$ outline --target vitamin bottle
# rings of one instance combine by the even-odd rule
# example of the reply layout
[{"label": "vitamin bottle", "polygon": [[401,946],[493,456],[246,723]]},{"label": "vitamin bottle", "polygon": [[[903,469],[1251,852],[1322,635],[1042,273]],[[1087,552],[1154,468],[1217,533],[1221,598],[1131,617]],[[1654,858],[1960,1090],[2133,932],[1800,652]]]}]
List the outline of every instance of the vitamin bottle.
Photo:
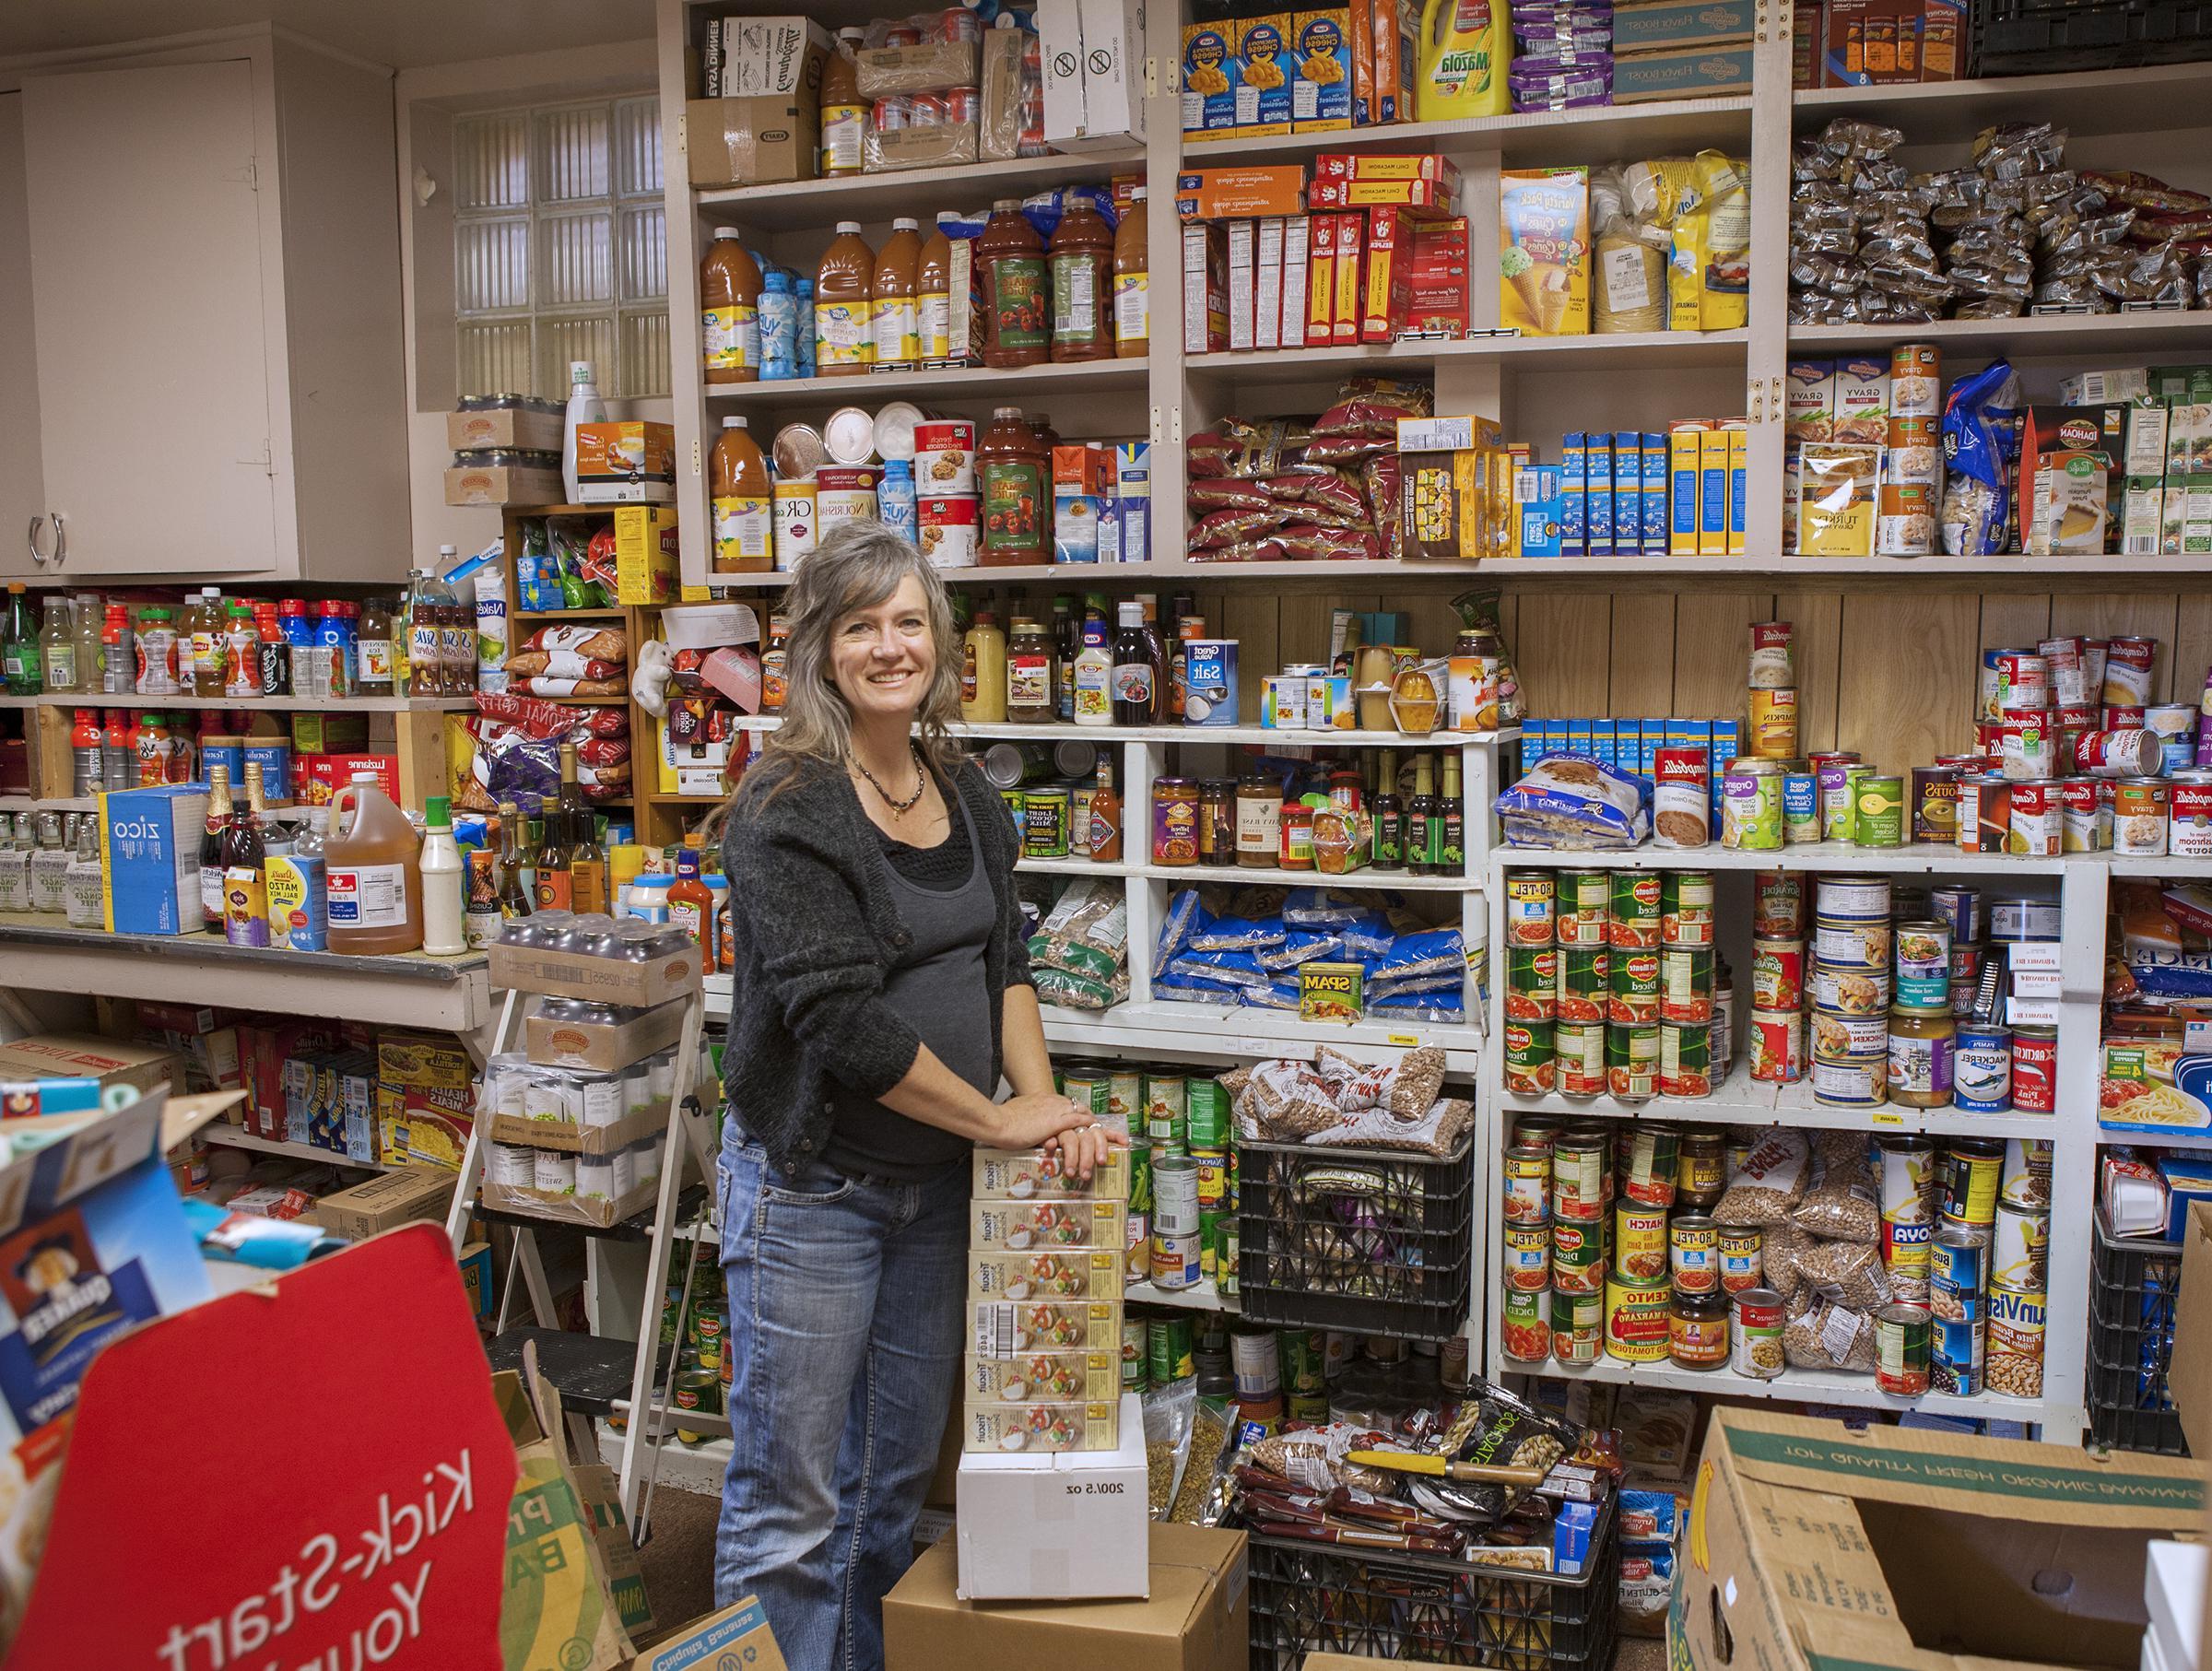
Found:
[{"label": "vitamin bottle", "polygon": [[1118,358],[1143,358],[1149,350],[1149,331],[1147,187],[1135,187],[1131,207],[1123,216],[1113,236],[1112,284],[1115,351]]},{"label": "vitamin bottle", "polygon": [[700,289],[703,364],[706,382],[711,385],[756,382],[760,378],[763,354],[760,312],[762,279],[759,265],[744,247],[737,229],[718,226],[701,265]]},{"label": "vitamin bottle", "polygon": [[1050,357],[1050,282],[1044,246],[1015,199],[999,199],[977,245],[976,260],[981,272],[983,300],[982,360],[986,366],[1003,369],[1044,364]]},{"label": "vitamin bottle", "polygon": [[968,723],[998,723],[1006,720],[1006,641],[992,610],[980,609],[964,637],[961,684],[961,718]]},{"label": "vitamin bottle", "polygon": [[816,376],[864,375],[873,363],[874,342],[869,328],[870,293],[874,283],[875,254],[862,236],[859,222],[841,221],[818,268],[815,283]]},{"label": "vitamin bottle", "polygon": [[870,120],[870,106],[858,93],[856,54],[865,41],[864,31],[856,28],[841,29],[837,46],[824,67],[820,90],[821,172],[829,179],[860,173],[864,163],[864,138]]},{"label": "vitamin bottle", "polygon": [[876,258],[870,295],[875,363],[878,366],[913,367],[920,359],[917,289],[921,243],[915,220],[902,218],[893,220],[893,232]]},{"label": "vitamin bottle", "polygon": [[1081,362],[1115,357],[1112,287],[1117,239],[1088,195],[1071,194],[1049,247],[1052,303],[1052,339],[1049,358],[1055,363]]},{"label": "vitamin bottle", "polygon": [[766,572],[772,568],[772,491],[766,463],[742,416],[726,417],[711,455],[710,481],[714,544],[714,568],[717,572]]},{"label": "vitamin bottle", "polygon": [[332,798],[324,849],[330,950],[354,954],[393,954],[418,950],[423,944],[423,903],[419,860],[420,843],[404,812],[383,793],[373,771],[358,771]]},{"label": "vitamin bottle", "polygon": [[956,211],[939,211],[935,230],[923,241],[917,264],[917,324],[919,358],[927,365],[947,360],[951,352],[952,241],[945,228],[959,218]]}]

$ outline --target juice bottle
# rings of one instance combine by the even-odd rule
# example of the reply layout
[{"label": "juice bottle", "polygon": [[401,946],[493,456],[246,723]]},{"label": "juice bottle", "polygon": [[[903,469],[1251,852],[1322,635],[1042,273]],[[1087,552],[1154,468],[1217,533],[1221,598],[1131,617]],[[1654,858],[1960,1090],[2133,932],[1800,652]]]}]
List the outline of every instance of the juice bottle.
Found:
[{"label": "juice bottle", "polygon": [[980,609],[964,637],[960,707],[964,723],[997,723],[1006,720],[1006,641],[991,609]]},{"label": "juice bottle", "polygon": [[710,480],[714,547],[713,569],[718,572],[768,572],[772,567],[772,492],[766,462],[741,416],[725,417],[711,454]]},{"label": "juice bottle", "polygon": [[869,329],[870,294],[874,281],[875,255],[862,236],[859,222],[841,221],[817,271],[815,297],[816,376],[865,375],[873,360],[874,341]]},{"label": "juice bottle", "polygon": [[934,364],[949,359],[951,348],[951,239],[944,228],[959,218],[956,211],[939,211],[935,230],[923,241],[917,265],[917,324],[919,358],[925,363]]},{"label": "juice bottle", "polygon": [[865,41],[864,31],[855,28],[840,29],[838,43],[824,67],[819,97],[822,173],[827,179],[861,173],[864,161],[864,137],[869,124],[870,106],[858,93],[856,53]]},{"label": "juice bottle", "polygon": [[[234,698],[249,698],[258,694],[258,651],[250,606],[241,601],[226,606],[222,633],[223,694]],[[382,694],[390,694],[388,630],[382,648],[385,660],[385,683]]]},{"label": "juice bottle", "polygon": [[1050,452],[1018,407],[998,407],[978,442],[976,459],[982,524],[981,558],[984,564],[1037,564],[1050,561],[1049,509],[1051,502]]},{"label": "juice bottle", "polygon": [[915,219],[902,218],[894,219],[892,235],[877,255],[870,293],[875,363],[878,366],[912,367],[920,359],[917,292],[921,242]]},{"label": "juice bottle", "polygon": [[180,649],[180,682],[186,693],[213,697],[222,694],[222,666],[220,646],[220,616],[216,601],[218,595],[215,588],[204,588],[186,607],[182,627],[183,637]]},{"label": "juice bottle", "polygon": [[1003,369],[1045,364],[1051,350],[1050,312],[1051,288],[1043,242],[1023,214],[1017,199],[997,199],[975,253],[983,291],[982,359],[986,366]]},{"label": "juice bottle", "polygon": [[797,309],[792,277],[787,271],[778,268],[763,274],[759,312],[759,325],[761,343],[760,379],[764,381],[786,381],[797,376]]},{"label": "juice bottle", "polygon": [[136,642],[138,670],[135,693],[142,695],[172,695],[178,693],[178,636],[171,609],[157,606],[145,609],[140,616]]},{"label": "juice bottle", "polygon": [[705,381],[709,385],[754,382],[759,380],[762,357],[759,309],[763,280],[758,265],[744,247],[737,228],[717,227],[700,268],[700,300]]},{"label": "juice bottle", "polygon": [[1056,719],[1054,683],[1054,647],[1050,634],[1035,620],[1016,618],[1006,649],[1006,719],[1025,724],[1053,723]]},{"label": "juice bottle", "polygon": [[30,614],[25,583],[18,582],[8,583],[7,611],[4,636],[5,678],[6,691],[12,695],[36,695],[43,686],[37,631]]},{"label": "juice bottle", "polygon": [[388,600],[374,596],[363,604],[356,651],[356,687],[360,694],[370,696],[391,696],[394,690],[394,614]]},{"label": "juice bottle", "polygon": [[1117,238],[1088,195],[1068,194],[1065,211],[1049,246],[1052,306],[1051,359],[1057,364],[1115,358],[1112,283]]},{"label": "juice bottle", "polygon": [[1149,335],[1147,227],[1147,187],[1139,186],[1133,189],[1131,207],[1124,214],[1114,234],[1112,273],[1115,351],[1118,358],[1142,358],[1148,352]]},{"label": "juice bottle", "polygon": [[423,945],[423,905],[418,841],[405,813],[380,789],[375,772],[359,771],[332,797],[324,853],[331,951],[356,954],[390,954],[414,951]]}]

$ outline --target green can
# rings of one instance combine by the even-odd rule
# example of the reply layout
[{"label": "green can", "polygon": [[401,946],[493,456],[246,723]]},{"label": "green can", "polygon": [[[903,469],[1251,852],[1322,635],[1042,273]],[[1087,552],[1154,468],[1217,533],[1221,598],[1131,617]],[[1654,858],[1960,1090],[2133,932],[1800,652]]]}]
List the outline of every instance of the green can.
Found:
[{"label": "green can", "polygon": [[1107,1120],[1110,1105],[1110,1088],[1106,1077],[1089,1069],[1069,1068],[1061,1077],[1061,1091],[1079,1111],[1089,1113],[1096,1121]]},{"label": "green can", "polygon": [[1559,949],[1555,1015],[1561,1021],[1601,1021],[1606,1018],[1609,974],[1609,952],[1604,948],[1571,947]]},{"label": "green can", "polygon": [[1230,1096],[1217,1078],[1194,1076],[1186,1080],[1186,1106],[1187,1143],[1193,1151],[1227,1149],[1230,1145],[1233,1128]]},{"label": "green can", "polygon": [[1202,1207],[1200,1215],[1200,1271],[1203,1278],[1213,1279],[1218,1277],[1222,1230],[1228,1215],[1217,1208]]},{"label": "green can", "polygon": [[1133,1142],[1128,1152],[1129,1167],[1129,1187],[1128,1210],[1131,1215],[1149,1213],[1153,1203],[1153,1186],[1150,1148],[1140,1137]]},{"label": "green can", "polygon": [[673,1404],[677,1413],[675,1418],[677,1437],[684,1445],[698,1446],[712,1436],[708,1432],[683,1426],[683,1413],[695,1412],[705,1415],[718,1415],[722,1408],[722,1386],[718,1372],[700,1370],[682,1372],[675,1377],[672,1392]]},{"label": "green can", "polygon": [[1517,1019],[1549,1019],[1555,1018],[1560,965],[1568,953],[1553,947],[1514,947],[1508,953],[1508,1015]]},{"label": "green can", "polygon": [[[1210,1228],[1206,1229],[1205,1250],[1202,1253],[1202,1269],[1213,1277],[1220,1293],[1232,1292],[1237,1242],[1235,1214],[1230,1210],[1210,1215]],[[1209,1217],[1202,1212],[1202,1227]]]},{"label": "green can", "polygon": [[1000,792],[1008,812],[1018,841],[1026,841],[1026,811],[1027,796],[1020,788],[1002,788]]},{"label": "green can", "polygon": [[1122,1329],[1121,1359],[1123,1390],[1141,1393],[1148,1384],[1148,1344],[1147,1321],[1140,1317],[1130,1317],[1125,1314]]},{"label": "green can", "polygon": [[1163,1385],[1195,1373],[1192,1319],[1186,1314],[1152,1317],[1147,1323],[1147,1378],[1155,1385]]},{"label": "green can", "polygon": [[1524,1095],[1539,1095],[1554,1088],[1555,1023],[1549,1020],[1510,1022],[1504,1027],[1507,1088]]},{"label": "green can", "polygon": [[1622,947],[1610,953],[1608,967],[1608,1019],[1616,1025],[1643,1025],[1657,1022],[1661,1013],[1661,969],[1663,953],[1658,947]]},{"label": "green can", "polygon": [[1661,1028],[1655,1023],[1649,1025],[1608,1027],[1606,1042],[1607,1089],[1613,1099],[1623,1100],[1645,1100],[1657,1094],[1661,1053]]},{"label": "green can", "polygon": [[1172,1156],[1187,1152],[1187,1081],[1182,1074],[1147,1073],[1144,1078],[1145,1121],[1149,1139],[1155,1150]]},{"label": "green can", "polygon": [[1282,1388],[1288,1394],[1309,1394],[1325,1391],[1325,1341],[1322,1330],[1289,1329],[1277,1331],[1277,1345],[1282,1369]]},{"label": "green can", "polygon": [[1061,786],[1047,786],[1026,790],[1023,809],[1023,856],[1035,859],[1068,857],[1070,847],[1071,798],[1069,790]]},{"label": "green can", "polygon": [[1316,1427],[1326,1427],[1331,1419],[1328,1395],[1324,1393],[1286,1395],[1285,1412],[1287,1418]]},{"label": "green can", "polygon": [[1611,873],[1601,869],[1563,870],[1558,876],[1556,906],[1557,941],[1562,947],[1594,947],[1606,944],[1611,896]]},{"label": "green can", "polygon": [[1868,773],[1853,783],[1853,843],[1874,848],[1900,846],[1903,841],[1904,817],[1904,789],[1902,777]]},{"label": "green can", "polygon": [[1142,1139],[1147,1129],[1142,1072],[1133,1067],[1112,1066],[1108,1069],[1111,1087],[1110,1111],[1112,1116],[1121,1122],[1133,1139]]},{"label": "green can", "polygon": [[1228,1189],[1228,1162],[1226,1153],[1218,1150],[1208,1151],[1193,1147],[1189,1157],[1197,1166],[1199,1205],[1202,1211],[1220,1211],[1226,1206]]}]

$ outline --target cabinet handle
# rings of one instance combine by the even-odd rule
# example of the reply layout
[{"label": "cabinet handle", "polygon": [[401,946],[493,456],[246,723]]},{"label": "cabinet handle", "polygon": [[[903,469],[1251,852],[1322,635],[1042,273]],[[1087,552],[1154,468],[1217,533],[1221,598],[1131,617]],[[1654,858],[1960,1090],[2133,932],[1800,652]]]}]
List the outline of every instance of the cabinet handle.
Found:
[{"label": "cabinet handle", "polygon": [[57,568],[65,561],[66,549],[65,521],[63,514],[56,512],[52,513],[55,535],[55,547],[52,560]]},{"label": "cabinet handle", "polygon": [[40,550],[38,541],[41,524],[48,519],[43,515],[34,514],[29,520],[27,535],[27,540],[29,555],[34,563],[42,567],[49,561],[48,556]]}]

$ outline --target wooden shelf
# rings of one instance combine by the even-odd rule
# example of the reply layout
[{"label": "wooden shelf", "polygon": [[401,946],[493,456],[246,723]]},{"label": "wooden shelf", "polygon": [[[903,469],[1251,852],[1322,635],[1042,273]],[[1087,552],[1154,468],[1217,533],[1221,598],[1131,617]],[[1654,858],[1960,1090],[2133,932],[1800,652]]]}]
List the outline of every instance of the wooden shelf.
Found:
[{"label": "wooden shelf", "polygon": [[1791,325],[1787,338],[1793,352],[1848,354],[1882,350],[1900,342],[1931,342],[1966,357],[2065,356],[2075,358],[2110,354],[2132,358],[2167,353],[2212,351],[2212,310],[2193,309],[2101,314],[2036,315],[2001,320],[1947,320],[1900,325]]},{"label": "wooden shelf", "polygon": [[9,698],[5,705],[18,707],[138,709],[160,712],[181,711],[277,712],[352,712],[373,714],[469,711],[476,705],[474,697],[383,697],[315,698],[295,696],[206,697],[189,695],[149,696],[98,693],[51,693],[34,698]]},{"label": "wooden shelf", "polygon": [[559,620],[621,618],[626,613],[625,607],[619,606],[593,608],[544,610],[535,611],[517,609],[512,612],[514,618],[520,620],[553,621]]},{"label": "wooden shelf", "polygon": [[1816,133],[1835,116],[1864,115],[1903,132],[1906,147],[1969,142],[1982,128],[2010,122],[2048,121],[2074,139],[2110,135],[2185,131],[2205,127],[2207,100],[2212,100],[2212,62],[2199,62],[2106,72],[2080,72],[1888,86],[1797,90],[1794,99],[1794,127],[1799,134]]}]

